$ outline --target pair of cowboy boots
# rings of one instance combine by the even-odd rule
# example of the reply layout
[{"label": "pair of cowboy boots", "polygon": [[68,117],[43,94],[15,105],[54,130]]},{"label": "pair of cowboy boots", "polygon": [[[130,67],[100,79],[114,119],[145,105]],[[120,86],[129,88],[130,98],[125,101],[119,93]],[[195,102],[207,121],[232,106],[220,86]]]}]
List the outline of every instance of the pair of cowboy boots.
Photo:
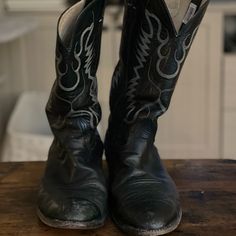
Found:
[{"label": "pair of cowboy boots", "polygon": [[[101,37],[103,25],[103,16],[105,5],[105,0],[82,0],[63,13],[58,22],[58,32],[56,52],[56,66],[57,78],[52,89],[46,109],[49,122],[54,135],[54,140],[49,151],[49,155],[45,172],[39,192],[38,209],[39,218],[48,225],[53,227],[77,229],[91,229],[103,226],[109,208],[112,218],[119,228],[127,234],[142,235],[160,235],[168,233],[174,230],[180,222],[182,213],[179,200],[179,196],[174,183],[164,167],[154,143],[157,127],[157,120],[168,108],[181,70],[208,4],[209,0],[126,0],[124,22],[119,61],[113,76],[110,100],[110,107],[111,113],[104,146],[97,129],[101,116],[101,109],[97,99],[97,86],[96,73],[99,61]],[[109,171],[108,185],[105,179],[102,167],[102,158],[104,147]],[[177,3],[177,8],[173,7]]]}]

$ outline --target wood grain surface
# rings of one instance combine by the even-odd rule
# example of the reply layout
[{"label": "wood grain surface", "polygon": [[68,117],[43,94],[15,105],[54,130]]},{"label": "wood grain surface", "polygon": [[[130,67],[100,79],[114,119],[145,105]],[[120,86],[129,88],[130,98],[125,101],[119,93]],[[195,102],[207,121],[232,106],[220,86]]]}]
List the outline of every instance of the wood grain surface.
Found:
[{"label": "wood grain surface", "polygon": [[[179,228],[174,232],[168,235],[173,236],[236,236],[236,161],[224,160],[209,160],[169,161],[164,162],[179,188],[183,210],[183,219]],[[44,168],[45,163],[0,163],[0,236],[14,235],[35,236],[59,236],[63,235],[70,236],[121,236],[123,235],[113,224],[109,218],[104,227],[100,229],[90,231],[68,230],[63,230],[53,229],[46,226],[39,221],[36,215],[36,207],[37,191]]]}]

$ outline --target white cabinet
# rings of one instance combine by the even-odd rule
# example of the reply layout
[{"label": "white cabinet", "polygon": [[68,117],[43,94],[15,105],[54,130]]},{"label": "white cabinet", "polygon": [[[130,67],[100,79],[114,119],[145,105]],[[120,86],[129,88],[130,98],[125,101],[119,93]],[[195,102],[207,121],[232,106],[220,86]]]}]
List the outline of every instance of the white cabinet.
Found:
[{"label": "white cabinet", "polygon": [[60,14],[47,14],[43,15],[39,14],[31,15],[36,21],[40,22],[40,24],[37,31],[34,32],[27,36],[24,41],[26,49],[25,51],[26,55],[26,62],[28,66],[27,77],[28,77],[27,90],[48,91],[50,90],[54,81],[56,76],[55,73],[55,53],[56,31],[56,26],[57,18]]},{"label": "white cabinet", "polygon": [[22,17],[9,17],[2,14],[0,17],[0,76],[0,110],[1,108],[0,117],[0,141],[2,141],[2,137],[5,130],[6,124],[15,102],[16,98],[21,92],[25,90],[25,86],[27,82],[27,68],[25,54],[26,51],[24,47],[24,43],[21,38],[26,34],[36,28],[37,24],[31,19],[26,18]]},{"label": "white cabinet", "polygon": [[224,63],[225,67],[224,72],[224,91],[223,116],[224,131],[223,138],[223,154],[224,158],[231,159],[236,159],[236,95],[235,91],[236,85],[236,55],[234,54],[232,55],[228,55],[224,57]]}]

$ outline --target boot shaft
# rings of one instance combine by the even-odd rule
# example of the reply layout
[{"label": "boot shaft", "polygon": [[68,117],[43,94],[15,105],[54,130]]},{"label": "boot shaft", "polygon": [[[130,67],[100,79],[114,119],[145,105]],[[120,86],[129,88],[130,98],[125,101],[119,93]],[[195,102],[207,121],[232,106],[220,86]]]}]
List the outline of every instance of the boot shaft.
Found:
[{"label": "boot shaft", "polygon": [[209,1],[192,1],[184,18],[179,31],[177,31],[174,23],[166,4],[165,0],[145,0],[141,1],[135,0],[127,0],[124,20],[124,24],[122,40],[120,52],[120,60],[114,74],[113,79],[110,104],[112,116],[119,117],[117,120],[123,120],[127,123],[134,123],[137,118],[148,118],[155,119],[160,116],[168,109],[172,95],[182,68],[200,24],[207,8]]},{"label": "boot shaft", "polygon": [[74,131],[92,129],[97,126],[101,118],[101,110],[97,100],[97,84],[96,73],[99,61],[101,38],[105,0],[81,0],[62,14],[58,22],[57,31],[56,60],[56,72],[57,78],[54,84],[46,109],[49,122],[54,133],[64,128],[74,130]]},{"label": "boot shaft", "polygon": [[100,54],[100,49],[102,28],[105,0],[82,0],[70,8],[63,13],[58,21],[57,32],[56,61],[56,69],[59,86],[64,92],[71,92],[75,91],[79,83],[82,71],[84,71],[85,78],[96,75]]}]

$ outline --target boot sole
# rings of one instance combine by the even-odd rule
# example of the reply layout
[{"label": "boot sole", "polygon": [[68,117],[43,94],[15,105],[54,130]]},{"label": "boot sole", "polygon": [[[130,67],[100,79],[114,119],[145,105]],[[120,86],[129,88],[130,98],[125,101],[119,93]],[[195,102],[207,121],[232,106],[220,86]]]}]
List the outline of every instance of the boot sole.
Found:
[{"label": "boot sole", "polygon": [[180,211],[177,218],[174,220],[168,225],[162,228],[154,230],[147,230],[136,228],[120,222],[112,215],[112,218],[114,222],[121,230],[122,231],[127,234],[137,236],[158,236],[168,234],[172,232],[177,229],[181,221],[182,217],[182,210],[180,210]]},{"label": "boot sole", "polygon": [[37,210],[37,214],[40,220],[46,225],[54,228],[67,229],[90,230],[99,228],[104,226],[105,222],[105,219],[101,220],[96,220],[87,222],[69,221],[64,221],[56,219],[52,219],[47,217],[38,209]]}]

